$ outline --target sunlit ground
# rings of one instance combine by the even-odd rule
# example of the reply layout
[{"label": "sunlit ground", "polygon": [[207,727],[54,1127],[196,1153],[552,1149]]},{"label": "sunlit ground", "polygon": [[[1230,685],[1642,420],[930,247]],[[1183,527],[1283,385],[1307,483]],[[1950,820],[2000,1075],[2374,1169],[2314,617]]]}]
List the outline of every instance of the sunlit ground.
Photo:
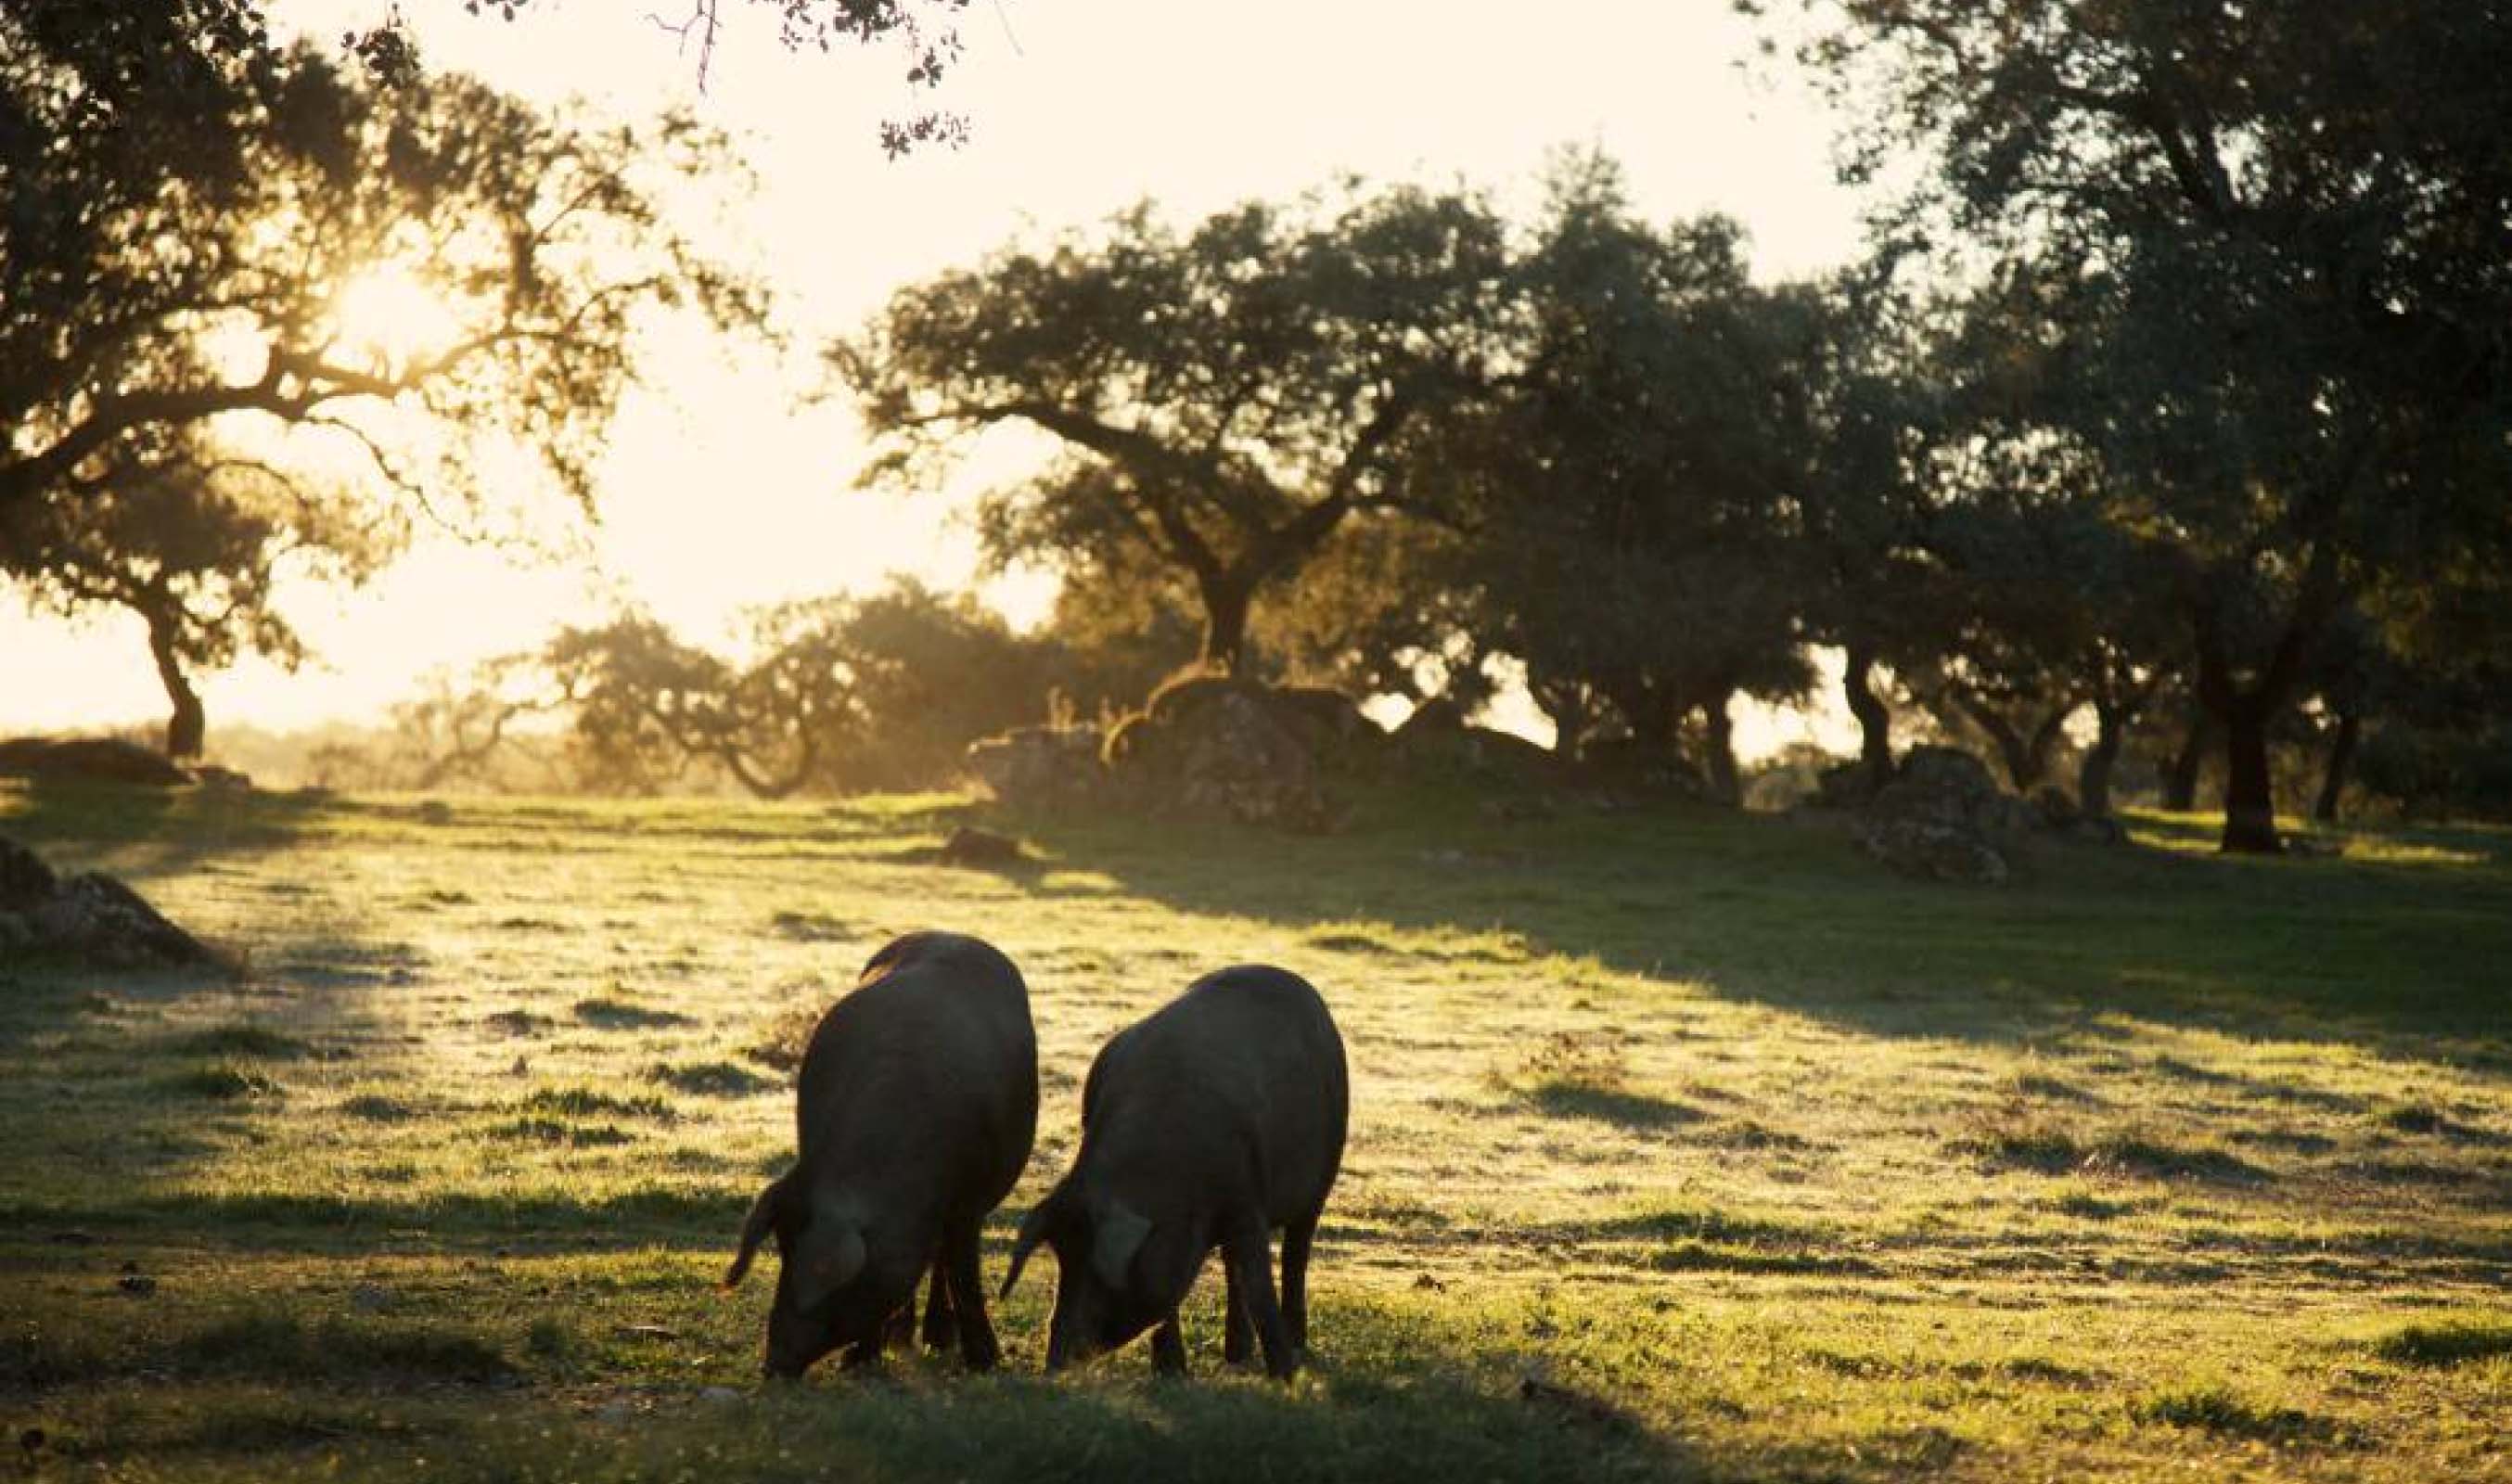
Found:
[{"label": "sunlit ground", "polygon": [[[66,865],[114,868],[250,963],[241,983],[23,966],[0,971],[1,1421],[44,1428],[44,1477],[269,1477],[320,1471],[474,1478],[1429,1477],[2473,1479],[2503,1476],[2512,1344],[2512,837],[2479,830],[2365,834],[2338,858],[2245,862],[2195,854],[2201,820],[2147,817],[2133,851],[2050,850],[2003,892],[1923,886],[1880,875],[1829,829],[1690,810],[1484,823],[1465,799],[1384,800],[1329,840],[1067,819],[1015,820],[1045,861],[1013,876],[956,870],[921,858],[970,806],[950,798],[792,806],[0,794],[0,826]],[[1139,1348],[1078,1378],[1036,1377],[1048,1282],[1033,1281],[1001,1312],[1010,1374],[977,1381],[922,1360],[772,1395],[753,1381],[766,1285],[713,1291],[745,1202],[790,1152],[791,1094],[772,1057],[890,933],[925,924],[987,934],[1028,973],[1047,1069],[1040,1147],[989,1249],[1070,1156],[1079,1075],[1100,1039],[1213,965],[1267,958],[1309,974],[1336,1006],[1354,1059],[1354,1144],[1319,1248],[1314,1372],[1289,1391],[1222,1372],[1215,1293],[1189,1314],[1197,1380],[1155,1386]]]}]

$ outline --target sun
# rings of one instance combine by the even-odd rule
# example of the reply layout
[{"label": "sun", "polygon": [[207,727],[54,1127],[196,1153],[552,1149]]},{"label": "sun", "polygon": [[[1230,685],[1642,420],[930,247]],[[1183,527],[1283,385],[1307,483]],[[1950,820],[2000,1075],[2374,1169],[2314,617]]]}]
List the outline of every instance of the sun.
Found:
[{"label": "sun", "polygon": [[441,351],[452,340],[456,319],[448,301],[407,264],[382,262],[361,270],[343,283],[333,299],[333,316],[339,346],[397,370]]}]

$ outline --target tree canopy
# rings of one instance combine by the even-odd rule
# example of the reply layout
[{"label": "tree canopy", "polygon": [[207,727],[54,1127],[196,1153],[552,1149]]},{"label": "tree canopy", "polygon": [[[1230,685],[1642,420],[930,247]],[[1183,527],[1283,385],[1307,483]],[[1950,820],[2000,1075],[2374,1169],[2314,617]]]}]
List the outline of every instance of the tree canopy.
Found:
[{"label": "tree canopy", "polygon": [[1072,234],[1044,249],[1007,248],[981,264],[903,289],[861,335],[831,350],[883,450],[864,478],[911,488],[927,486],[974,429],[1020,423],[1055,439],[1066,454],[1040,477],[987,495],[978,517],[988,550],[1001,558],[1040,554],[1122,569],[1147,559],[1191,580],[1204,611],[1203,658],[1226,669],[1243,664],[1250,609],[1261,588],[1294,573],[1350,516],[1427,495],[1401,481],[1403,439],[1440,408],[1473,392],[1487,369],[1508,260],[1502,223],[1480,203],[1466,196],[1394,189],[1281,208],[1253,203],[1215,215],[1181,235],[1142,206],[1094,234]]},{"label": "tree canopy", "polygon": [[2031,294],[2066,382],[2065,419],[2149,505],[2150,522],[2198,574],[2188,601],[2199,693],[2223,725],[2228,747],[2227,847],[2276,847],[2264,741],[2272,719],[2295,700],[2313,651],[2346,605],[2453,554],[2503,547],[2508,524],[2501,492],[2512,467],[2512,259],[2500,250],[2512,207],[2512,149],[2498,125],[2512,101],[2512,29],[2487,5],[2142,0],[2090,7],[2059,0],[1846,0],[1812,7],[1824,20],[1802,54],[1855,104],[1851,173],[1872,176],[1898,152],[1929,161],[1884,223],[1901,244],[1936,248],[1940,266]]},{"label": "tree canopy", "polygon": [[[583,131],[462,77],[425,74],[382,81],[313,48],[259,47],[248,7],[11,6],[0,17],[0,171],[12,182],[0,252],[0,568],[59,606],[119,602],[186,636],[158,657],[217,664],[240,644],[292,653],[294,640],[269,610],[270,557],[281,547],[328,549],[335,572],[359,574],[415,519],[473,532],[511,528],[518,508],[510,449],[521,449],[551,488],[589,508],[605,431],[636,375],[638,331],[657,312],[690,312],[722,332],[765,333],[765,297],[675,227],[667,202],[675,182],[725,169],[720,141],[684,118],[641,130]],[[339,502],[344,486],[366,500],[354,514]],[[198,746],[197,716],[173,740]]]}]

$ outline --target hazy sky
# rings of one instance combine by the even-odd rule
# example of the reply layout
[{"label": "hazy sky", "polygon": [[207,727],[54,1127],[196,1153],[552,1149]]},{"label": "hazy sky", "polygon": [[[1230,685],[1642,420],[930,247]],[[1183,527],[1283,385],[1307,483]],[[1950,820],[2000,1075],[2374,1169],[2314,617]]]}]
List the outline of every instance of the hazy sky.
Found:
[{"label": "hazy sky", "polygon": [[[1473,183],[1524,202],[1550,148],[1598,145],[1623,162],[1641,209],[1660,218],[1719,209],[1747,224],[1760,272],[1781,277],[1836,263],[1855,249],[1854,202],[1830,181],[1827,120],[1805,95],[1753,62],[1754,36],[1722,0],[1559,0],[1543,8],[1446,0],[1278,0],[1267,6],[1201,6],[1162,0],[980,0],[963,14],[968,54],[940,99],[972,116],[972,143],[886,162],[873,138],[878,120],[922,107],[895,55],[789,55],[775,45],[769,9],[726,0],[726,27],[703,97],[693,61],[649,17],[679,14],[675,0],[535,0],[514,23],[466,16],[460,0],[403,0],[429,65],[474,70],[501,86],[579,109],[589,122],[686,102],[735,137],[758,179],[719,224],[782,294],[780,319],[801,346],[853,326],[896,285],[978,255],[1008,238],[1094,220],[1148,195],[1183,219],[1246,197],[1292,195],[1351,170],[1371,178]],[[957,584],[973,566],[947,497],[903,501],[850,488],[861,450],[843,406],[795,409],[798,368],[691,352],[658,368],[614,433],[594,570],[515,570],[494,555],[434,543],[357,595],[298,587],[286,600],[321,657],[294,677],[253,663],[204,683],[212,725],[246,720],[280,725],[377,712],[431,668],[528,646],[550,627],[623,594],[706,640],[742,605],[877,584],[891,569]],[[136,624],[102,620],[76,630],[0,600],[0,732],[160,716],[164,707]],[[383,0],[271,0],[275,21],[326,40],[382,16]],[[1017,618],[1050,589],[1036,578],[993,590]]]}]

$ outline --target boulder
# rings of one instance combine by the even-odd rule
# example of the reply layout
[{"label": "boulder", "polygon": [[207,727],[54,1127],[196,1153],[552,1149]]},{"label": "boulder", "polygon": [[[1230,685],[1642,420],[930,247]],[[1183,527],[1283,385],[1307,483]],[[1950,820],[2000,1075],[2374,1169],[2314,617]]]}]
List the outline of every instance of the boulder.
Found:
[{"label": "boulder", "polygon": [[994,869],[1017,866],[1025,863],[1027,858],[1019,839],[969,826],[956,827],[936,854],[942,863],[980,869]]},{"label": "boulder", "polygon": [[79,780],[166,788],[181,787],[195,782],[193,774],[152,748],[119,738],[103,737],[58,738],[27,736],[0,740],[0,776],[18,776],[49,781]]},{"label": "boulder", "polygon": [[2118,845],[2128,842],[2127,830],[2116,820],[2106,816],[2083,815],[2064,828],[2063,838],[2087,843],[2102,845]]},{"label": "boulder", "polygon": [[1863,807],[1880,791],[1874,773],[1863,760],[1854,759],[1820,770],[1813,793],[1806,802],[1815,807],[1846,809]]},{"label": "boulder", "polygon": [[1644,747],[1626,737],[1590,743],[1584,748],[1578,770],[1584,781],[1591,786],[1619,792],[1701,801],[1709,799],[1710,791],[1706,777],[1686,760],[1659,749]]},{"label": "boulder", "polygon": [[2041,827],[2063,833],[2070,830],[2085,816],[2074,796],[2056,784],[2045,784],[2033,792],[2030,801],[2038,815]]},{"label": "boulder", "polygon": [[1391,736],[1393,751],[1405,766],[1459,771],[1516,786],[1545,787],[1560,781],[1563,770],[1560,760],[1549,750],[1513,733],[1468,723],[1459,705],[1443,695],[1423,700]]},{"label": "boulder", "polygon": [[1327,761],[1317,748],[1318,729],[1301,702],[1284,703],[1271,687],[1231,677],[1194,676],[1160,687],[1140,714],[1121,722],[1108,737],[1104,758],[1119,798],[1158,810],[1315,832],[1333,829],[1342,813],[1322,785]]},{"label": "boulder", "polygon": [[20,844],[0,838],[0,945],[72,953],[107,966],[175,965],[216,962],[216,957],[208,948],[165,918],[121,880],[95,871],[60,879]]},{"label": "boulder", "polygon": [[33,908],[51,899],[59,889],[58,879],[49,866],[30,849],[9,839],[0,838],[0,912],[15,914]]},{"label": "boulder", "polygon": [[1865,854],[1904,874],[1921,879],[1981,884],[1999,884],[2014,875],[2008,856],[2015,840],[2040,824],[2040,816],[2030,803],[2002,792],[1984,762],[1959,749],[1923,745],[1903,756],[1890,781],[1873,793],[1858,813],[1853,837]]},{"label": "boulder", "polygon": [[1855,835],[1860,847],[1869,856],[1902,874],[1927,879],[1988,885],[2005,883],[2013,873],[2004,855],[1979,833],[1962,825],[1915,817],[1886,817],[1864,819]]},{"label": "boulder", "polygon": [[1017,728],[971,744],[965,756],[969,769],[999,800],[1017,805],[1049,804],[1095,801],[1106,793],[1107,771],[1101,760],[1103,742],[1097,727],[1040,725]]},{"label": "boulder", "polygon": [[1902,759],[1891,781],[1875,792],[1864,807],[1871,817],[1933,822],[1991,837],[2012,837],[2040,828],[2042,817],[2029,802],[2002,791],[1984,763],[1968,753],[1948,747],[1926,746],[1913,749]]},{"label": "boulder", "polygon": [[1320,686],[1281,686],[1271,690],[1271,706],[1277,720],[1301,736],[1318,762],[1329,770],[1360,767],[1374,761],[1389,733],[1363,712],[1355,700],[1338,691]]}]

